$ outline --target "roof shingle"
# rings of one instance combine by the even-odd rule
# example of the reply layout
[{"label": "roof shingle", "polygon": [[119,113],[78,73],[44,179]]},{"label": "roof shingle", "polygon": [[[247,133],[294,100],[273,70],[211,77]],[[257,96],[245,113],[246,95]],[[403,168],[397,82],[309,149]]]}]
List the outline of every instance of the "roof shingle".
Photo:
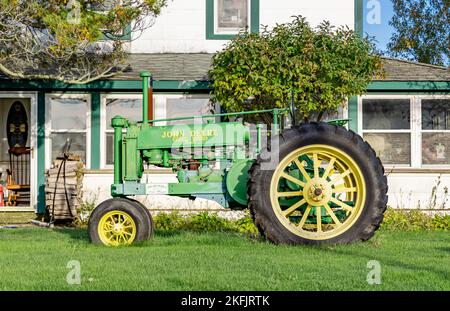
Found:
[{"label": "roof shingle", "polygon": [[[119,72],[108,80],[140,80],[140,71],[150,71],[155,80],[161,80],[204,81],[208,80],[208,71],[211,65],[211,61],[214,54],[204,53],[191,53],[187,54],[167,53],[162,54],[130,54],[123,64],[127,67],[123,72]],[[383,58],[383,62],[385,74],[384,81],[450,81],[450,68],[389,58]],[[0,78],[6,79],[8,78],[0,73]]]},{"label": "roof shingle", "polygon": [[[130,54],[125,63],[129,65],[129,71],[119,74],[110,79],[139,79],[139,72],[146,70],[151,72],[156,80],[208,80],[207,72],[210,68],[212,58],[214,54],[199,53],[197,54],[177,54],[172,53],[168,54]],[[384,81],[450,81],[450,68],[389,58],[382,58],[385,74]]]}]

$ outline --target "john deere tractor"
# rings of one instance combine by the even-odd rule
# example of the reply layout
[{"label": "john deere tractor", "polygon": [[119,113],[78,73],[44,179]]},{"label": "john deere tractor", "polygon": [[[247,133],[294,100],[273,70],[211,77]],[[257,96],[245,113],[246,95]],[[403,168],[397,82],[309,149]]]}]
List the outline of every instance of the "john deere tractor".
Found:
[{"label": "john deere tractor", "polygon": [[[357,134],[345,128],[343,119],[324,123],[305,123],[284,128],[283,118],[292,112],[293,108],[207,115],[155,120],[148,120],[148,96],[151,86],[151,75],[145,72],[141,74],[143,81],[143,122],[133,123],[120,116],[115,116],[111,122],[114,132],[114,182],[111,186],[112,199],[104,201],[95,208],[91,216],[88,229],[91,242],[112,246],[125,245],[149,239],[153,234],[154,225],[149,210],[132,197],[138,196],[165,195],[213,200],[227,208],[239,209],[248,208],[262,236],[273,243],[282,244],[294,244],[347,243],[369,239],[381,224],[387,201],[387,182],[382,164],[369,144]],[[158,183],[144,177],[144,168],[148,165],[172,168],[179,182],[171,183]],[[238,120],[242,115],[269,113],[273,116],[272,128],[265,130],[262,125],[251,126],[240,121],[219,122],[225,118]],[[169,122],[176,125],[160,125]]]}]

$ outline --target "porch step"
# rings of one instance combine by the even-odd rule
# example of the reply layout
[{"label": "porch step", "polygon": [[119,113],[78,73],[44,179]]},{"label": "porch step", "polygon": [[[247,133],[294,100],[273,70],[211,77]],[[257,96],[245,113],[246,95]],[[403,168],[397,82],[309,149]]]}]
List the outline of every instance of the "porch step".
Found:
[{"label": "porch step", "polygon": [[15,224],[22,224],[29,223],[30,219],[35,219],[36,217],[34,210],[28,211],[6,211],[3,209],[1,210],[0,211],[0,226],[2,225]]}]

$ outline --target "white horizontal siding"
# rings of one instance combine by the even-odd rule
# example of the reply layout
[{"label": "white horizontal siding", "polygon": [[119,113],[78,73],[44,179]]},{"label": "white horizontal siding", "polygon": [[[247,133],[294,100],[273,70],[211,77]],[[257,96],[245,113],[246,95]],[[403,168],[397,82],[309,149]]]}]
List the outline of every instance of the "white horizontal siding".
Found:
[{"label": "white horizontal siding", "polygon": [[[154,25],[142,33],[140,37],[132,41],[130,49],[132,53],[213,53],[223,48],[228,41],[220,40],[206,40],[206,0],[174,0],[168,2],[168,6],[163,9],[162,13],[155,21]],[[271,27],[278,23],[290,21],[292,15],[304,15],[312,25],[316,25],[322,21],[327,20],[336,25],[347,25],[352,28],[354,24],[354,0],[314,0],[260,0],[260,24],[267,25]]]}]

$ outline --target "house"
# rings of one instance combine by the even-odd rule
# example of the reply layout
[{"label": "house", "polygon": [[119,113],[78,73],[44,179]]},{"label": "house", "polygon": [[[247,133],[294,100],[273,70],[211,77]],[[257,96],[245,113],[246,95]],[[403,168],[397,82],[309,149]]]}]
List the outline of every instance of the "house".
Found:
[{"label": "house", "polygon": [[[61,150],[67,138],[72,140],[71,151],[80,155],[86,166],[84,184],[86,198],[94,196],[100,201],[109,196],[109,186],[112,180],[112,131],[109,121],[113,115],[120,114],[134,120],[140,119],[142,104],[140,70],[151,71],[155,79],[153,114],[154,119],[203,113],[208,105],[211,91],[207,75],[212,55],[223,47],[235,35],[239,28],[246,27],[257,33],[261,26],[289,21],[291,16],[301,14],[313,25],[327,19],[336,25],[347,25],[362,33],[363,8],[361,0],[277,0],[173,0],[157,19],[155,24],[134,41],[129,39],[129,58],[130,70],[108,79],[95,81],[85,85],[70,85],[55,81],[15,80],[0,75],[0,167],[4,173],[9,166],[8,117],[13,110],[20,124],[26,124],[23,137],[31,149],[27,170],[31,181],[29,202],[15,207],[0,207],[0,211],[11,211],[44,213],[45,209],[45,172]],[[385,165],[389,181],[389,205],[401,208],[445,208],[450,182],[450,72],[448,68],[384,58],[386,74],[384,80],[372,82],[364,96],[351,98],[341,114],[342,118],[350,118],[349,128],[364,136],[373,146]],[[155,180],[176,181],[175,176],[168,169],[151,169],[146,172]],[[167,200],[165,206],[175,201]]]}]

